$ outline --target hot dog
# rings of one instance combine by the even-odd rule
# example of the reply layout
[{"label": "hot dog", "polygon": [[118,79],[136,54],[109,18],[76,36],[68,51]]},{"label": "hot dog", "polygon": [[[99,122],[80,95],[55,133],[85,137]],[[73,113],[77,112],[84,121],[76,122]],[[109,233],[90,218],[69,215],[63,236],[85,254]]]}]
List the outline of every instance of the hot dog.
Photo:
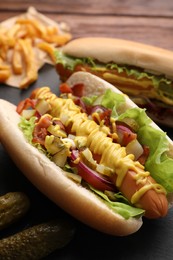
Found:
[{"label": "hot dog", "polygon": [[[142,225],[142,217],[155,218],[164,217],[167,213],[172,201],[173,184],[172,179],[173,174],[171,165],[173,164],[172,147],[172,142],[160,128],[147,117],[144,110],[137,107],[127,96],[105,81],[89,73],[77,72],[70,77],[67,82],[60,86],[61,96],[57,96],[47,87],[36,89],[27,100],[21,101],[17,107],[1,99],[0,104],[1,116],[0,120],[1,126],[0,140],[18,166],[31,182],[42,192],[71,215],[88,225],[98,230],[109,234],[122,236],[131,234],[137,231]],[[154,138],[158,140],[156,145],[150,141]]]},{"label": "hot dog", "polygon": [[56,69],[62,81],[66,80],[74,71],[87,71],[100,77],[114,85],[129,96],[138,106],[147,108],[147,113],[155,122],[173,127],[172,119],[173,109],[172,110],[173,100],[173,71],[172,67],[173,59],[173,52],[163,49],[135,42],[113,38],[105,38],[91,37],[89,38],[81,38],[75,39],[70,42],[60,50],[56,52]]}]

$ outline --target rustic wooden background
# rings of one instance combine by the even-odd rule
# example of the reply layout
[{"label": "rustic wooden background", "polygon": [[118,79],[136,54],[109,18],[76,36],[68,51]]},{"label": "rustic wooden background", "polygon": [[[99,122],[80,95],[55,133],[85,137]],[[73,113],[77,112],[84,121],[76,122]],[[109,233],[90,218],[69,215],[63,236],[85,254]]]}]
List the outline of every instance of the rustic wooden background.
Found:
[{"label": "rustic wooden background", "polygon": [[87,36],[107,36],[133,40],[173,50],[173,0],[102,0],[86,0],[88,1],[80,0],[73,1],[67,0],[43,0],[35,1],[19,0],[17,1],[9,0],[0,1],[0,22],[10,17],[26,11],[29,6],[33,6],[37,9],[56,21],[64,21],[70,26],[73,38]]}]

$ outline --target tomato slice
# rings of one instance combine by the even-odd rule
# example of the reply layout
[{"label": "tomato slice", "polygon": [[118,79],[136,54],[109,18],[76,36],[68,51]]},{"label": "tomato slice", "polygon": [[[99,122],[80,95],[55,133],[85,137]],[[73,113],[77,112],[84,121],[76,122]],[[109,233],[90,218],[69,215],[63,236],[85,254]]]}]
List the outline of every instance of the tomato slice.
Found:
[{"label": "tomato slice", "polygon": [[59,89],[61,93],[72,93],[72,88],[70,88],[70,86],[66,83],[62,83],[61,85],[60,83]]},{"label": "tomato slice", "polygon": [[80,83],[76,84],[72,87],[72,89],[73,95],[78,97],[82,97],[84,94],[83,95],[84,91],[84,84]]}]

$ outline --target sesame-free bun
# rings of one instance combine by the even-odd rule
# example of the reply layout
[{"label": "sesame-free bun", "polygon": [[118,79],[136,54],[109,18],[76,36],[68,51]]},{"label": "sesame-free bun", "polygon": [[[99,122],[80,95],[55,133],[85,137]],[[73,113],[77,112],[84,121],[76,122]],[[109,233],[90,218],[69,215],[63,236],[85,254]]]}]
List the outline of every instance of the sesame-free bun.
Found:
[{"label": "sesame-free bun", "polygon": [[113,62],[119,64],[136,66],[141,68],[152,72],[158,74],[164,74],[168,77],[173,78],[173,52],[168,50],[136,42],[120,39],[115,38],[95,37],[86,37],[84,38],[78,38],[71,41],[65,45],[62,49],[64,53],[73,57],[83,58],[90,57],[104,63]]}]

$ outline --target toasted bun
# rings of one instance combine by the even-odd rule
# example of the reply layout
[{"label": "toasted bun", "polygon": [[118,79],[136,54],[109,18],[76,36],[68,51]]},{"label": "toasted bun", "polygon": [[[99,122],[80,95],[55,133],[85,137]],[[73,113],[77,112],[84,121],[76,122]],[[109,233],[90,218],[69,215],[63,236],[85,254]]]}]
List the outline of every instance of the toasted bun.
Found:
[{"label": "toasted bun", "polygon": [[173,78],[173,52],[171,51],[160,48],[131,41],[113,38],[89,37],[84,38],[79,38],[71,41],[63,47],[63,52],[71,56],[80,58],[85,57],[90,57],[95,59],[103,63],[114,62],[118,64],[124,64],[136,66],[147,70],[157,74],[164,74],[168,77]]},{"label": "toasted bun", "polygon": [[[16,112],[16,107],[10,103],[4,100],[0,100],[0,126],[1,124],[0,138],[1,142],[11,157],[19,168],[32,183],[43,193],[50,199],[67,212],[77,219],[93,228],[105,233],[119,236],[123,236],[131,234],[137,231],[142,226],[142,218],[131,218],[127,220],[115,213],[95,195],[88,190],[78,185],[66,177],[66,173],[48,159],[45,155],[41,153],[34,147],[27,142],[18,126],[21,117]],[[72,86],[77,83],[85,83],[85,94],[96,94],[103,93],[106,88],[110,88],[114,91],[120,93],[120,91],[108,83],[97,77],[91,74],[82,72],[75,73],[69,78],[68,83]],[[127,107],[131,107],[136,106],[126,95]],[[153,122],[153,127],[158,127],[154,124]],[[10,134],[12,130],[14,134]],[[173,200],[170,197],[170,202]],[[171,146],[172,148],[171,139],[170,141]]]}]

